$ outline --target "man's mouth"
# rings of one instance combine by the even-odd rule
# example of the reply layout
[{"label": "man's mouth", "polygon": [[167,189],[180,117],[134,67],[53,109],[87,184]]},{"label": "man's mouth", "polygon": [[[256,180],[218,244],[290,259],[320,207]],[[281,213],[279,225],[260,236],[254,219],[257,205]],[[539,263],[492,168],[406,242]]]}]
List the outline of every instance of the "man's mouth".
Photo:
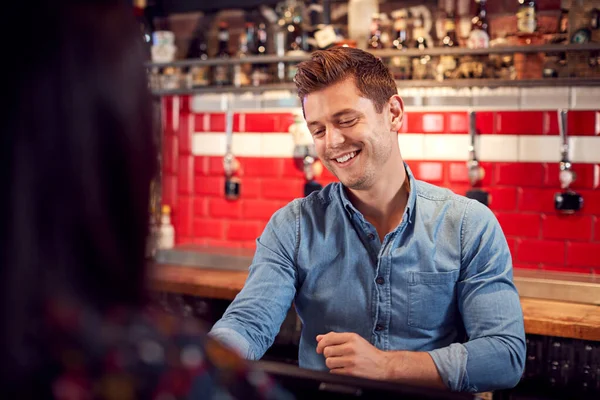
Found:
[{"label": "man's mouth", "polygon": [[335,161],[340,164],[344,164],[346,163],[355,157],[360,153],[360,150],[358,150],[348,153],[347,153],[339,157],[334,158]]}]

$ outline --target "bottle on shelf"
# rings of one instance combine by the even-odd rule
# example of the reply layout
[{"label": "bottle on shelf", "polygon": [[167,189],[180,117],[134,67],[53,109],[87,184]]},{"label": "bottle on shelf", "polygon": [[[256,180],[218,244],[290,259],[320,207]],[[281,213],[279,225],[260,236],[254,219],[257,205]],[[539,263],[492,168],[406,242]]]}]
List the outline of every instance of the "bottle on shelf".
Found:
[{"label": "bottle on shelf", "polygon": [[[216,57],[224,60],[230,58],[229,49],[228,51],[229,38],[228,23],[224,21],[219,23],[218,40],[218,50]],[[214,65],[213,72],[213,84],[219,86],[224,86],[231,85],[231,66],[226,64]]]},{"label": "bottle on shelf", "polygon": [[567,34],[569,29],[569,10],[565,7],[561,8],[561,14],[559,20],[558,32],[562,34]]},{"label": "bottle on shelf", "polygon": [[[255,41],[252,52],[256,55],[261,56],[265,56],[267,53],[268,42],[267,27],[264,22],[259,22],[256,28]],[[253,86],[259,86],[270,82],[269,64],[263,64],[257,63],[252,66],[251,80]]]},{"label": "bottle on shelf", "polygon": [[379,13],[373,13],[371,20],[371,24],[369,38],[367,44],[367,49],[382,49],[384,46],[382,40],[381,18]]},{"label": "bottle on shelf", "polygon": [[[243,58],[252,55],[252,48],[254,47],[255,35],[255,25],[251,22],[247,22],[245,26],[245,32],[242,33],[239,38],[239,48],[237,54],[237,58]],[[248,86],[251,83],[252,67],[251,63],[242,63],[234,65],[234,87]]]},{"label": "bottle on shelf", "polygon": [[[455,14],[451,13],[448,13],[445,18],[444,25],[445,34],[441,41],[442,46],[448,48],[453,48],[459,46],[456,30]],[[439,61],[437,68],[437,80],[449,79],[451,74],[457,67],[457,60],[455,56],[451,55],[441,55]]]},{"label": "bottle on shelf", "polygon": [[534,33],[537,28],[537,20],[536,16],[537,12],[537,7],[536,0],[518,0],[519,4],[517,15],[517,27],[519,32],[524,33]]},{"label": "bottle on shelf", "polygon": [[[394,30],[394,39],[392,43],[393,48],[400,51],[406,50],[409,46],[408,39],[408,13],[406,9],[403,9],[392,12],[392,17],[394,20],[393,26]],[[390,58],[389,68],[395,80],[403,80],[410,79],[411,71],[411,62],[409,58],[405,56],[395,56]]]},{"label": "bottle on shelf", "polygon": [[[203,33],[200,29],[198,33],[191,42],[187,57],[193,59],[208,60],[208,47]],[[189,73],[191,81],[191,86],[196,88],[208,86],[210,83],[210,67],[203,65],[195,65],[190,68]]]},{"label": "bottle on shelf", "polygon": [[139,25],[144,44],[145,44],[145,53],[147,60],[150,60],[150,54],[152,43],[152,39],[153,27],[151,22],[151,18],[148,18],[146,11],[147,7],[147,0],[134,0],[133,9],[134,15]]},{"label": "bottle on shelf", "polygon": [[477,11],[472,20],[471,32],[467,41],[467,47],[472,49],[489,48],[490,37],[489,30],[489,26],[487,16],[486,0],[476,0],[477,6]]},{"label": "bottle on shelf", "polygon": [[358,48],[363,49],[367,48],[367,43],[369,38],[370,28],[369,30],[370,19],[372,15],[379,12],[379,0],[349,0],[348,5],[348,39],[355,41]]},{"label": "bottle on shelf", "polygon": [[458,42],[456,30],[456,26],[455,17],[453,13],[448,13],[445,19],[444,24],[445,35],[442,39],[442,47],[458,47]]},{"label": "bottle on shelf", "polygon": [[[431,57],[428,55],[423,55],[418,57],[414,57],[412,61],[412,78],[418,80],[425,79],[429,79],[432,77],[431,64]],[[425,30],[423,26],[423,21],[422,16],[417,16],[413,22],[413,28],[414,48],[421,50],[426,50],[429,46]]]},{"label": "bottle on shelf", "polygon": [[157,249],[171,249],[174,247],[175,239],[175,233],[174,228],[171,222],[171,208],[167,205],[163,205],[161,211],[161,218],[158,232]]},{"label": "bottle on shelf", "polygon": [[322,4],[320,0],[310,0],[310,3],[308,7],[308,14],[309,18],[310,28],[307,41],[310,52],[319,49],[315,35],[322,26],[323,22],[323,13],[324,9]]},{"label": "bottle on shelf", "polygon": [[[302,56],[307,54],[307,48],[306,33],[303,26],[303,12],[302,3],[290,0],[287,8],[284,12],[284,21],[283,25],[286,33],[286,49],[285,56]],[[285,81],[292,82],[295,76],[297,69],[297,62],[289,62],[287,66]]]}]

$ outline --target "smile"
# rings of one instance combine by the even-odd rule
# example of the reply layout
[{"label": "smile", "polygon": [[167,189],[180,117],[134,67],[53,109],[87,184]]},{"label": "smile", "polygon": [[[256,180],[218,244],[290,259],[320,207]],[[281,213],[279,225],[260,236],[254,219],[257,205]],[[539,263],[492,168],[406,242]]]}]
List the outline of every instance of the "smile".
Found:
[{"label": "smile", "polygon": [[347,162],[352,159],[361,152],[359,151],[355,151],[348,153],[340,157],[334,158],[338,164],[339,163],[342,164]]}]

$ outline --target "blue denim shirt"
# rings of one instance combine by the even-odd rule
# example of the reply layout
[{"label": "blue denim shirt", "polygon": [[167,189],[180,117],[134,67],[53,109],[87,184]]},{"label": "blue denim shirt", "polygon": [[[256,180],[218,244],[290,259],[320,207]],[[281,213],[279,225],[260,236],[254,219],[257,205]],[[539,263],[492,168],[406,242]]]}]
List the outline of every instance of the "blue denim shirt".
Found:
[{"label": "blue denim shirt", "polygon": [[493,213],[481,204],[443,189],[415,179],[407,166],[411,190],[402,222],[380,242],[376,230],[351,203],[341,183],[333,183],[305,198],[295,200],[274,214],[257,243],[257,249],[244,288],[210,332],[213,336],[237,349],[249,359],[259,359],[272,344],[293,300],[303,326],[299,348],[299,366],[327,371],[324,356],[316,353],[316,335],[331,332],[355,332],[381,350],[429,351],[444,383],[452,390],[477,392],[515,386],[523,371],[526,350],[523,318],[518,294],[512,280],[512,261],[505,237]]}]

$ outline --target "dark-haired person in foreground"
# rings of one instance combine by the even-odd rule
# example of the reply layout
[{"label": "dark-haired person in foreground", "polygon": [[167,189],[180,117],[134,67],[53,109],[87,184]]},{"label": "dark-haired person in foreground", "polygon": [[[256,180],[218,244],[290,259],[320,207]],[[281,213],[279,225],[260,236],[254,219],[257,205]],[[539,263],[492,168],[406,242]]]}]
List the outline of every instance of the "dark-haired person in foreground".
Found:
[{"label": "dark-haired person in foreground", "polygon": [[152,144],[151,107],[140,32],[130,8],[122,0],[54,1],[3,3],[5,14],[24,23],[16,36],[11,24],[2,24],[0,28],[6,40],[4,51],[11,56],[10,67],[2,88],[7,103],[1,108],[0,159],[0,318],[0,398],[5,399],[107,399],[122,400],[145,399],[246,399],[279,398],[284,395],[263,372],[250,370],[245,360],[212,339],[208,339],[199,323],[147,310],[145,251],[148,223],[149,189],[155,166],[156,150]]},{"label": "dark-haired person in foreground", "polygon": [[257,249],[246,284],[222,318],[211,330],[211,334],[235,348],[248,359],[259,359],[273,342],[292,300],[303,323],[299,352],[299,366],[339,373],[475,392],[512,387],[520,380],[525,360],[525,335],[519,297],[512,280],[512,262],[505,237],[492,212],[479,203],[438,187],[416,180],[402,158],[397,136],[404,119],[403,104],[390,73],[381,61],[363,50],[342,47],[313,53],[312,58],[300,64],[295,80],[305,117],[321,161],[340,180],[305,198],[295,200],[274,214],[257,243]]}]

